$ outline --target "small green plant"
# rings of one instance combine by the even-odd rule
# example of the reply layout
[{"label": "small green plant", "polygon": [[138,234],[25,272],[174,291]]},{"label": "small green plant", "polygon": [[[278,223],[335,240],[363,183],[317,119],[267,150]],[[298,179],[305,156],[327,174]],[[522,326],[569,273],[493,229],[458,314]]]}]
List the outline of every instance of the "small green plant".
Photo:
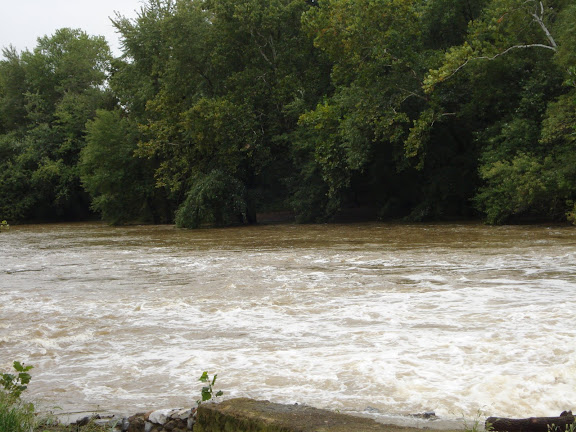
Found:
[{"label": "small green plant", "polygon": [[205,370],[199,379],[200,382],[207,384],[202,387],[201,394],[201,399],[197,400],[197,404],[199,405],[204,402],[211,400],[223,395],[223,392],[220,390],[216,392],[214,390],[214,386],[217,378],[217,374],[214,375],[212,379],[211,379]]},{"label": "small green plant", "polygon": [[0,232],[9,230],[10,226],[6,220],[2,220],[0,223]]},{"label": "small green plant", "polygon": [[493,432],[494,430],[492,423],[486,422],[483,426],[482,423],[483,423],[481,419],[484,417],[483,413],[479,410],[478,410],[475,417],[471,422],[468,420],[464,419],[464,432],[479,432],[483,430],[486,432]]},{"label": "small green plant", "polygon": [[[548,432],[562,432],[560,427],[554,424],[548,424],[547,427]],[[567,424],[565,427],[565,432],[576,432],[576,422],[575,422],[571,424]]]},{"label": "small green plant", "polygon": [[17,374],[5,373],[0,374],[0,384],[4,389],[7,394],[15,398],[19,398],[22,392],[27,389],[27,385],[31,379],[31,375],[28,373],[34,366],[25,366],[18,361],[14,361],[13,366]]},{"label": "small green plant", "polygon": [[19,432],[30,432],[34,426],[35,423],[34,404],[20,400],[21,393],[26,389],[31,377],[28,371],[32,369],[32,366],[25,366],[16,361],[12,364],[16,373],[0,373],[0,431]]},{"label": "small green plant", "polygon": [[0,391],[0,431],[13,432],[30,432],[35,424],[34,407],[32,403],[27,403],[17,398],[15,399],[8,394]]}]

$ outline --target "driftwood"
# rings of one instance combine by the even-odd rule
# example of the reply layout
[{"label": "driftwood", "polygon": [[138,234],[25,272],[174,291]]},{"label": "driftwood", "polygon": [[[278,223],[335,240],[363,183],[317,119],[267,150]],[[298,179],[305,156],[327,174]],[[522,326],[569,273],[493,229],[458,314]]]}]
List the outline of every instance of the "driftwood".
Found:
[{"label": "driftwood", "polygon": [[566,432],[566,427],[571,425],[575,422],[575,418],[571,411],[565,411],[558,417],[535,417],[522,419],[518,419],[491,417],[487,418],[485,427],[487,431],[491,430],[497,432]]}]

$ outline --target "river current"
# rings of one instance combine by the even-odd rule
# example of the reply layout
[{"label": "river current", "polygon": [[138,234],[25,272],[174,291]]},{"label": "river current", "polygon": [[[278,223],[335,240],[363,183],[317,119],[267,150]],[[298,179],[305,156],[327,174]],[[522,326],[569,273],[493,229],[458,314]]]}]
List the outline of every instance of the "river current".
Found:
[{"label": "river current", "polygon": [[567,227],[524,226],[490,227],[477,224],[429,224],[275,225],[205,230],[179,230],[171,226],[113,227],[92,223],[18,226],[0,234],[0,370],[8,372],[14,359],[34,366],[28,397],[65,411],[115,411],[130,413],[151,409],[190,406],[198,398],[201,386],[197,380],[203,371],[219,374],[216,388],[224,391],[224,398],[249,397],[283,403],[296,403],[382,418],[432,411],[444,419],[473,418],[479,414],[514,417],[558,415],[562,410],[576,408],[576,229]]}]

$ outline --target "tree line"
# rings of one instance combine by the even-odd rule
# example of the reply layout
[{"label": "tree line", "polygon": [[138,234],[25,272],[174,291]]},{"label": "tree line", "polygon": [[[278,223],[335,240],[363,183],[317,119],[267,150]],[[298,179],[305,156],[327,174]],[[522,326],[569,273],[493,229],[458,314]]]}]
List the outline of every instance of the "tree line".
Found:
[{"label": "tree line", "polygon": [[480,217],[492,224],[515,222],[531,218],[576,222],[576,4],[569,0],[148,0],[134,20],[117,15],[112,21],[121,37],[122,55],[115,59],[105,40],[78,29],[63,29],[39,39],[33,51],[4,48],[0,68],[0,221],[79,220],[97,214],[110,223],[175,223],[182,227],[254,223],[258,212],[292,210],[300,222],[329,221],[345,208],[369,208],[380,219],[431,220]]}]

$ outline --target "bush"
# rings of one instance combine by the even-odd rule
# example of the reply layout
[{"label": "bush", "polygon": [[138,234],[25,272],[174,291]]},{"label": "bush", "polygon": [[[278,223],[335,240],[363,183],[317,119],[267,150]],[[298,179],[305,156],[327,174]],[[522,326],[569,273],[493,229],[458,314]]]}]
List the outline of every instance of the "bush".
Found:
[{"label": "bush", "polygon": [[0,431],[5,432],[29,432],[33,429],[35,417],[34,414],[34,405],[23,401],[20,397],[21,393],[26,390],[27,386],[31,379],[29,372],[33,366],[25,366],[16,361],[12,364],[16,373],[4,373],[0,374],[0,412]]},{"label": "bush", "polygon": [[215,226],[227,226],[245,222],[247,218],[246,190],[243,184],[238,180],[220,170],[214,170],[206,176],[198,176],[188,192],[187,197],[176,213],[176,225],[181,228],[197,228],[204,224]]}]

